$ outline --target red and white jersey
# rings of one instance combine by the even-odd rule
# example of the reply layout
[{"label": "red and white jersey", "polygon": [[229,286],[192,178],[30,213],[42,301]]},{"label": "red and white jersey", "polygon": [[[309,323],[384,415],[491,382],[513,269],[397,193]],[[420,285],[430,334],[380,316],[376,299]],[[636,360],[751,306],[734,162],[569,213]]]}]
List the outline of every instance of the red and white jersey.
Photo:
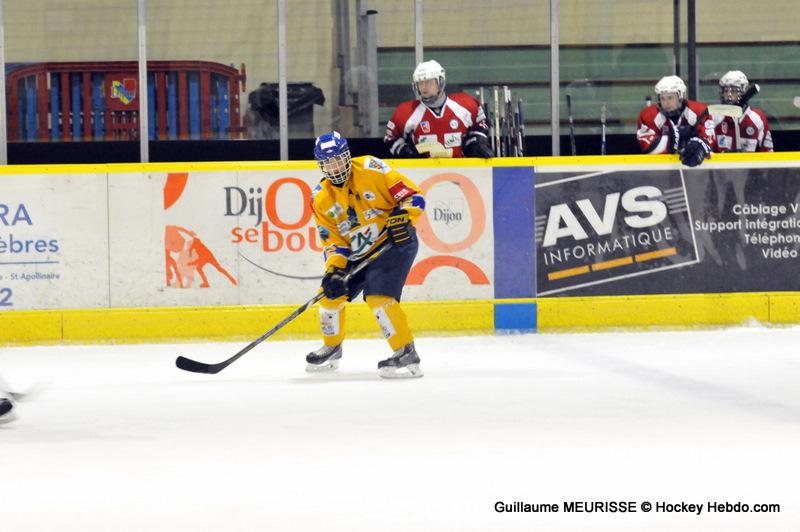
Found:
[{"label": "red and white jersey", "polygon": [[643,109],[640,113],[638,121],[637,139],[643,153],[659,154],[664,153],[676,153],[682,144],[680,137],[680,126],[691,126],[694,130],[694,135],[706,141],[711,150],[715,152],[716,144],[714,126],[714,121],[708,113],[706,105],[692,100],[686,100],[686,105],[676,124],[666,117],[657,105],[651,105]]},{"label": "red and white jersey", "polygon": [[439,142],[446,148],[453,148],[453,157],[464,157],[462,149],[464,138],[470,130],[478,130],[488,135],[488,128],[484,111],[477,99],[465,93],[448,94],[442,107],[437,114],[419,100],[402,102],[388,122],[384,141],[391,153],[395,154],[397,145],[407,142],[417,144],[428,142]]},{"label": "red and white jersey", "polygon": [[748,106],[744,109],[742,118],[737,119],[730,117],[719,116],[714,118],[716,126],[715,131],[717,139],[717,152],[727,152],[731,151],[742,152],[773,152],[773,143],[767,118],[761,109],[755,109]]}]

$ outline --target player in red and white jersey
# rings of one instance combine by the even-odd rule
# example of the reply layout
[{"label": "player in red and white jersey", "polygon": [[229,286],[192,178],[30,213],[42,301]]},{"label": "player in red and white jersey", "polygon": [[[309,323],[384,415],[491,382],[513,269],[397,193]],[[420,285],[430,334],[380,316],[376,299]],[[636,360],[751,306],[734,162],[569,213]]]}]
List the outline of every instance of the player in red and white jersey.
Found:
[{"label": "player in red and white jersey", "polygon": [[715,131],[717,139],[717,152],[774,152],[772,138],[767,118],[762,110],[750,107],[747,101],[741,101],[747,90],[749,82],[745,74],[740,71],[729,71],[719,79],[720,93],[720,100],[722,104],[741,106],[743,111],[742,118],[736,118],[725,116],[715,116]]},{"label": "player in red and white jersey", "polygon": [[637,139],[643,153],[659,154],[664,153],[679,153],[682,163],[688,166],[697,166],[710,156],[716,145],[713,120],[709,114],[706,105],[686,98],[686,84],[677,76],[665,76],[655,86],[657,105],[646,106],[640,113],[638,122]]},{"label": "player in red and white jersey", "polygon": [[416,156],[426,152],[431,157],[476,157],[489,158],[494,156],[488,137],[488,126],[483,108],[475,98],[465,93],[445,94],[446,79],[444,68],[435,60],[419,63],[412,76],[412,87],[418,100],[402,102],[388,122],[384,142],[393,156]]}]

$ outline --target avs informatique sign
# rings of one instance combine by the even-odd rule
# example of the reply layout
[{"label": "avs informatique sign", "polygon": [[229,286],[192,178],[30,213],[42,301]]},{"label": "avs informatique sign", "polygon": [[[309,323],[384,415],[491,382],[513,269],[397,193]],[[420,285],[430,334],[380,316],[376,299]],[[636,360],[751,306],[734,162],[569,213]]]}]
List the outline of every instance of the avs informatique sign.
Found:
[{"label": "avs informatique sign", "polygon": [[537,295],[616,295],[800,290],[800,279],[795,273],[800,252],[800,169],[794,166],[761,168],[725,168],[708,164],[709,168],[594,169],[581,172],[536,172],[536,245]]},{"label": "avs informatique sign", "polygon": [[536,184],[537,211],[536,226],[539,295],[547,295],[698,263],[697,245],[692,230],[686,190],[681,173],[676,170],[659,171],[598,171],[575,174],[542,174],[546,179]]}]

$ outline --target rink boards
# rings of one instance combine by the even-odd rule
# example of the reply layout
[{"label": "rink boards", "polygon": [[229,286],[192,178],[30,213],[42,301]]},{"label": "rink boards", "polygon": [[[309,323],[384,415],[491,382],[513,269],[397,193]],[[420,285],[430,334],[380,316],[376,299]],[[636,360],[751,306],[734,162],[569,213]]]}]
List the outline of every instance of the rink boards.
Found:
[{"label": "rink boards", "polygon": [[[800,190],[800,153],[718,155],[697,169],[685,169],[672,156],[629,156],[467,160],[394,161],[396,168],[423,187],[427,201],[426,216],[419,222],[420,251],[404,291],[404,307],[417,334],[506,332],[617,328],[718,326],[756,321],[767,324],[799,323],[796,268],[800,239],[798,197]],[[314,162],[286,163],[214,163],[5,167],[0,202],[0,343],[25,343],[247,338],[260,335],[316,293],[321,273],[321,242],[308,205],[319,174]],[[348,306],[348,332],[355,336],[377,336],[377,326],[364,303]],[[316,313],[312,308],[288,326],[275,338],[313,337],[319,333]]]}]

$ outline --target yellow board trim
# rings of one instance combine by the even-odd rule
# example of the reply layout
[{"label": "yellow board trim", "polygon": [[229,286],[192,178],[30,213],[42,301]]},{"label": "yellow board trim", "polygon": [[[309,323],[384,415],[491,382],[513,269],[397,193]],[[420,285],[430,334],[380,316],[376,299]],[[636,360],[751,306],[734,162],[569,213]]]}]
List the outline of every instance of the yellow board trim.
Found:
[{"label": "yellow board trim", "polygon": [[[545,332],[621,329],[673,328],[702,328],[749,323],[754,320],[765,325],[772,325],[770,308],[775,296],[769,293],[742,293],[738,294],[693,294],[575,298],[571,297],[555,298],[541,298],[537,300],[538,331]],[[800,293],[785,297],[794,301],[800,309]],[[800,313],[796,313],[793,318],[795,323],[800,322]],[[785,323],[790,323],[789,312],[785,312]]]},{"label": "yellow board trim", "polygon": [[[132,163],[48,165],[12,165],[0,166],[0,175],[23,174],[68,174],[91,173],[124,173],[214,171],[281,170],[314,170],[319,168],[314,160],[302,161],[263,161]],[[419,159],[384,159],[396,168],[505,167],[527,166],[536,167],[552,166],[650,164],[679,164],[678,155],[652,155],[632,154],[630,155],[535,157],[481,159],[477,158]],[[711,162],[800,162],[800,152],[759,152],[757,153],[731,153],[713,154]]]},{"label": "yellow board trim", "polygon": [[[31,345],[65,343],[126,343],[211,340],[219,341],[257,338],[294,311],[299,305],[276,305],[270,306],[185,307],[30,311],[14,311],[0,312],[0,345]],[[494,303],[490,301],[403,302],[402,306],[407,315],[412,332],[416,335],[449,334],[486,334],[494,331]],[[380,330],[373,314],[366,303],[361,301],[348,304],[347,338],[381,337]],[[318,308],[314,305],[270,338],[280,340],[320,338]]]},{"label": "yellow board trim", "polygon": [[[494,309],[500,304],[535,303],[539,332],[553,332],[660,329],[694,329],[755,323],[767,326],[782,326],[800,323],[800,293],[793,292],[763,293],[657,295],[647,296],[526,298],[501,300],[402,302],[414,336],[492,334],[494,330]],[[72,343],[123,343],[251,340],[260,336],[296,309],[295,305],[269,306],[148,308],[29,311],[0,311],[0,345],[38,345]],[[348,304],[347,338],[380,337],[379,328],[368,306],[361,301]],[[313,307],[270,338],[280,340],[320,338],[317,307]]]}]

